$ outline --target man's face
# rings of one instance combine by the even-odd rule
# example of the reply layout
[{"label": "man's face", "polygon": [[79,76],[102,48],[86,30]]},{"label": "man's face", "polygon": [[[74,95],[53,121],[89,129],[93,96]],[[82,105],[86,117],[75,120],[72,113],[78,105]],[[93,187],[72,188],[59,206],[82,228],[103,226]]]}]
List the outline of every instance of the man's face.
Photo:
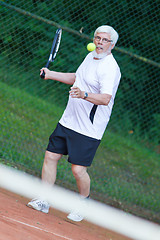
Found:
[{"label": "man's face", "polygon": [[96,50],[97,54],[101,54],[106,52],[109,51],[109,53],[114,46],[114,44],[112,42],[109,34],[104,32],[100,32],[102,33],[97,33],[97,34],[94,38],[94,43],[96,46]]}]

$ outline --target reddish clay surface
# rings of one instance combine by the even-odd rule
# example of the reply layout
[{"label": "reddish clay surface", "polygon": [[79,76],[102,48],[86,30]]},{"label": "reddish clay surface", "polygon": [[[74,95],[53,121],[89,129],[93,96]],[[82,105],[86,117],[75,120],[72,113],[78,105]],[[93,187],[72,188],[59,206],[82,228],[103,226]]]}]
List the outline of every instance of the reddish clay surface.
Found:
[{"label": "reddish clay surface", "polygon": [[67,214],[60,212],[55,209],[51,208],[49,214],[47,214],[31,209],[26,206],[28,199],[7,191],[3,189],[0,189],[0,240],[64,240],[124,240],[128,240],[130,239],[97,226],[86,221],[84,221],[77,223],[69,221],[66,217]]}]

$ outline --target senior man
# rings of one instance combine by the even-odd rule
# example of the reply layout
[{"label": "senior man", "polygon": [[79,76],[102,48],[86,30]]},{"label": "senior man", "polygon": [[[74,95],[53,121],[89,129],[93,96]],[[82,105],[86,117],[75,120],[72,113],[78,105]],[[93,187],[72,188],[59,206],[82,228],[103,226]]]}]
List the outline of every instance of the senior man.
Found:
[{"label": "senior man", "polygon": [[[75,73],[66,73],[51,71],[46,68],[42,68],[40,75],[44,70],[45,74],[45,80],[50,79],[67,84],[72,85],[69,95],[68,103],[65,110],[54,131],[50,136],[48,145],[46,151],[42,171],[42,180],[52,185],[56,182],[57,166],[58,162],[63,155],[68,155],[68,160],[71,164],[72,173],[76,180],[77,185],[81,198],[88,198],[90,193],[90,178],[86,168],[91,166],[94,156],[102,138],[104,132],[109,121],[115,97],[121,77],[120,69],[111,52],[115,45],[118,39],[118,33],[110,26],[104,25],[97,28],[95,32],[93,41],[97,48],[92,52],[88,54]],[[48,213],[49,209],[49,205],[46,201],[38,199],[34,199],[26,205],[42,212]],[[70,213],[67,217],[74,221],[81,221],[83,217],[77,210]]]}]

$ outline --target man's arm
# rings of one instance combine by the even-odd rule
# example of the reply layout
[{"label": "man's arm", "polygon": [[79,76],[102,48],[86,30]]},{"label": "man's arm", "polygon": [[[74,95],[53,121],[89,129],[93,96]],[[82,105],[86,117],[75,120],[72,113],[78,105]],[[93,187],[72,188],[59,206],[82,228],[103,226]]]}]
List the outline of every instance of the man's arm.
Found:
[{"label": "man's arm", "polygon": [[[99,94],[88,92],[88,95],[86,99],[85,97],[85,101],[86,100],[96,105],[108,105],[112,96],[113,95],[105,94]],[[71,87],[71,91],[69,92],[71,97],[76,98],[80,98],[84,99],[84,98],[85,96],[85,92],[80,90],[78,87]]]},{"label": "man's arm", "polygon": [[[106,107],[109,103],[111,99],[112,95],[106,94],[102,94],[88,93],[88,97],[84,100],[86,100],[96,105],[106,105]],[[84,98],[84,93],[86,93],[82,91],[82,95],[83,97],[81,98]]]},{"label": "man's arm", "polygon": [[73,84],[75,81],[75,73],[66,73],[51,71],[50,70],[46,68],[42,68],[40,74],[41,75],[44,70],[45,74],[45,78],[44,78],[45,80],[49,79],[58,81],[66,84],[73,85]]}]

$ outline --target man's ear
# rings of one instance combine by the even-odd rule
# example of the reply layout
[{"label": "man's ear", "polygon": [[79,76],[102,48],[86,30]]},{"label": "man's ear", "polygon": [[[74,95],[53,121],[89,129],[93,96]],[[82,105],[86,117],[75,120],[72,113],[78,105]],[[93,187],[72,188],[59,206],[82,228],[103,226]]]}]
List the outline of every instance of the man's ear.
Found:
[{"label": "man's ear", "polygon": [[114,48],[115,44],[112,44],[111,46],[111,50]]}]

